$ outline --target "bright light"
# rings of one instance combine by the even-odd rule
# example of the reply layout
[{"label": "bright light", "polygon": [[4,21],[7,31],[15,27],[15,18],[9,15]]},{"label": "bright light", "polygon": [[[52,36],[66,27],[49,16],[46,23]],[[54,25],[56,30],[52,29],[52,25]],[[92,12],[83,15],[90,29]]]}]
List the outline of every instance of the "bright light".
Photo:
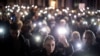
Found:
[{"label": "bright light", "polygon": [[95,20],[96,19],[91,19],[91,22],[94,22]]},{"label": "bright light", "polygon": [[2,28],[0,28],[0,33],[4,33],[4,29]]},{"label": "bright light", "polygon": [[43,10],[40,10],[40,13],[43,13]]},{"label": "bright light", "polygon": [[93,15],[96,13],[93,11],[90,13]]},{"label": "bright light", "polygon": [[46,32],[47,30],[44,26],[41,30],[42,32]]},{"label": "bright light", "polygon": [[45,10],[49,9],[47,8],[46,6]]},{"label": "bright light", "polygon": [[38,16],[41,16],[41,13],[38,13]]},{"label": "bright light", "polygon": [[85,15],[85,12],[83,12],[82,15]]},{"label": "bright light", "polygon": [[35,23],[32,25],[35,27],[38,25]]},{"label": "bright light", "polygon": [[81,43],[77,43],[76,46],[79,50],[80,49],[82,48],[82,44]]},{"label": "bright light", "polygon": [[97,20],[100,21],[100,19]]},{"label": "bright light", "polygon": [[70,17],[72,14],[69,14]]},{"label": "bright light", "polygon": [[0,15],[2,15],[2,12],[0,12]]},{"label": "bright light", "polygon": [[44,14],[48,13],[46,12],[48,11],[44,11]]},{"label": "bright light", "polygon": [[94,21],[93,25],[97,25],[96,21],[95,23]]},{"label": "bright light", "polygon": [[48,14],[48,18],[51,18],[52,17],[51,14]]},{"label": "bright light", "polygon": [[28,12],[25,11],[25,13],[24,11],[25,15],[28,15]]},{"label": "bright light", "polygon": [[11,17],[10,19],[12,20],[14,18]]},{"label": "bright light", "polygon": [[24,18],[25,16],[26,15],[21,16]]},{"label": "bright light", "polygon": [[13,12],[12,8],[11,10],[10,8],[10,12]]},{"label": "bright light", "polygon": [[78,16],[81,16],[81,13],[78,13]]},{"label": "bright light", "polygon": [[4,7],[7,8],[7,6]]},{"label": "bright light", "polygon": [[38,25],[41,26],[42,24],[42,22],[39,22]]},{"label": "bright light", "polygon": [[31,6],[34,7],[34,5]]},{"label": "bright light", "polygon": [[27,8],[28,9],[30,9],[29,5]]},{"label": "bright light", "polygon": [[34,7],[37,8],[37,6]]},{"label": "bright light", "polygon": [[89,10],[89,7],[86,8]]},{"label": "bright light", "polygon": [[88,11],[88,15],[89,14],[92,12]]},{"label": "bright light", "polygon": [[66,34],[67,32],[65,28],[63,27],[61,27],[57,29],[58,34]]},{"label": "bright light", "polygon": [[75,16],[74,14],[74,18],[77,18],[76,14]]},{"label": "bright light", "polygon": [[68,10],[69,10],[69,7],[65,8]]},{"label": "bright light", "polygon": [[56,13],[53,15],[57,16],[59,14]]},{"label": "bright light", "polygon": [[100,24],[98,27],[98,31],[100,31]]},{"label": "bright light", "polygon": [[60,9],[56,9],[57,13],[59,10]]},{"label": "bright light", "polygon": [[8,17],[10,14],[11,13],[7,13]]},{"label": "bright light", "polygon": [[23,12],[20,12],[20,15],[23,15]]},{"label": "bright light", "polygon": [[36,36],[35,39],[36,42],[41,42],[41,37],[40,36]]},{"label": "bright light", "polygon": [[72,24],[76,23],[75,22],[75,20],[72,20]]},{"label": "bright light", "polygon": [[87,25],[89,23],[87,21],[83,21],[83,24]]}]

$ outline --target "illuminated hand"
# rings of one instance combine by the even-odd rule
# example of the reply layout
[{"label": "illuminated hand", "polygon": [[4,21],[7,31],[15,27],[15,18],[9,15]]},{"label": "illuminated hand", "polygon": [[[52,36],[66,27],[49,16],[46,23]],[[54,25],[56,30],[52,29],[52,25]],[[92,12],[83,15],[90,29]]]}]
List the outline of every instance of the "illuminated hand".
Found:
[{"label": "illuminated hand", "polygon": [[67,48],[68,46],[69,48],[69,44],[65,36],[59,36],[59,42],[63,44],[63,46]]}]

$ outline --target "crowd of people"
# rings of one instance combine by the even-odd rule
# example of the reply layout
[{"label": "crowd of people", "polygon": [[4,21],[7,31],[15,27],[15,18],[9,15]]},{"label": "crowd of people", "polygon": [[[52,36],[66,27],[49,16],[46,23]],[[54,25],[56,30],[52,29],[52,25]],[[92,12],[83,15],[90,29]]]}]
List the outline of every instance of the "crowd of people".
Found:
[{"label": "crowd of people", "polygon": [[[88,7],[84,9],[78,10],[80,9],[72,10],[69,8],[68,7],[64,9],[55,9],[51,7],[42,8],[38,8],[38,6],[33,6],[35,5],[30,6],[18,5],[7,5],[7,6],[0,8],[0,42],[1,46],[0,48],[0,52],[2,52],[0,55],[6,56],[4,55],[13,56],[98,56],[100,55],[99,51],[100,53],[100,11],[98,10],[93,10]],[[4,53],[6,54],[3,54]]]}]

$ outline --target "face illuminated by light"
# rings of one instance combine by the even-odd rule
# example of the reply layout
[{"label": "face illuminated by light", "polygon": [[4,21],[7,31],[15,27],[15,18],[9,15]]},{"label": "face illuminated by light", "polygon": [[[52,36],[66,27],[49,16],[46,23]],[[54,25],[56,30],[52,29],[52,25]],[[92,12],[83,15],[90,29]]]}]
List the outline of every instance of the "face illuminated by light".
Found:
[{"label": "face illuminated by light", "polygon": [[55,41],[53,40],[47,40],[44,45],[45,50],[46,48],[47,53],[53,53],[55,48]]}]

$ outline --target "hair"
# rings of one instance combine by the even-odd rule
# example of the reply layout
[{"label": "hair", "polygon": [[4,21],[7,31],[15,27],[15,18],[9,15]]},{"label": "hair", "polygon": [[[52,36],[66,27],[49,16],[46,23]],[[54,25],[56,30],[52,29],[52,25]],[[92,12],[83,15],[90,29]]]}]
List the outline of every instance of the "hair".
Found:
[{"label": "hair", "polygon": [[95,42],[96,38],[94,33],[92,33],[94,32],[90,30],[86,30],[83,35],[82,39],[83,41],[83,38],[87,35],[85,34],[90,34],[92,39],[93,39],[93,42]]},{"label": "hair", "polygon": [[80,33],[77,31],[73,31],[71,37],[71,41],[73,39],[75,34],[76,34],[79,39],[80,40],[81,40],[80,37]]},{"label": "hair", "polygon": [[44,40],[43,45],[47,42],[45,41],[51,40],[55,41],[55,38],[51,35],[47,35],[49,36],[46,36]]}]

